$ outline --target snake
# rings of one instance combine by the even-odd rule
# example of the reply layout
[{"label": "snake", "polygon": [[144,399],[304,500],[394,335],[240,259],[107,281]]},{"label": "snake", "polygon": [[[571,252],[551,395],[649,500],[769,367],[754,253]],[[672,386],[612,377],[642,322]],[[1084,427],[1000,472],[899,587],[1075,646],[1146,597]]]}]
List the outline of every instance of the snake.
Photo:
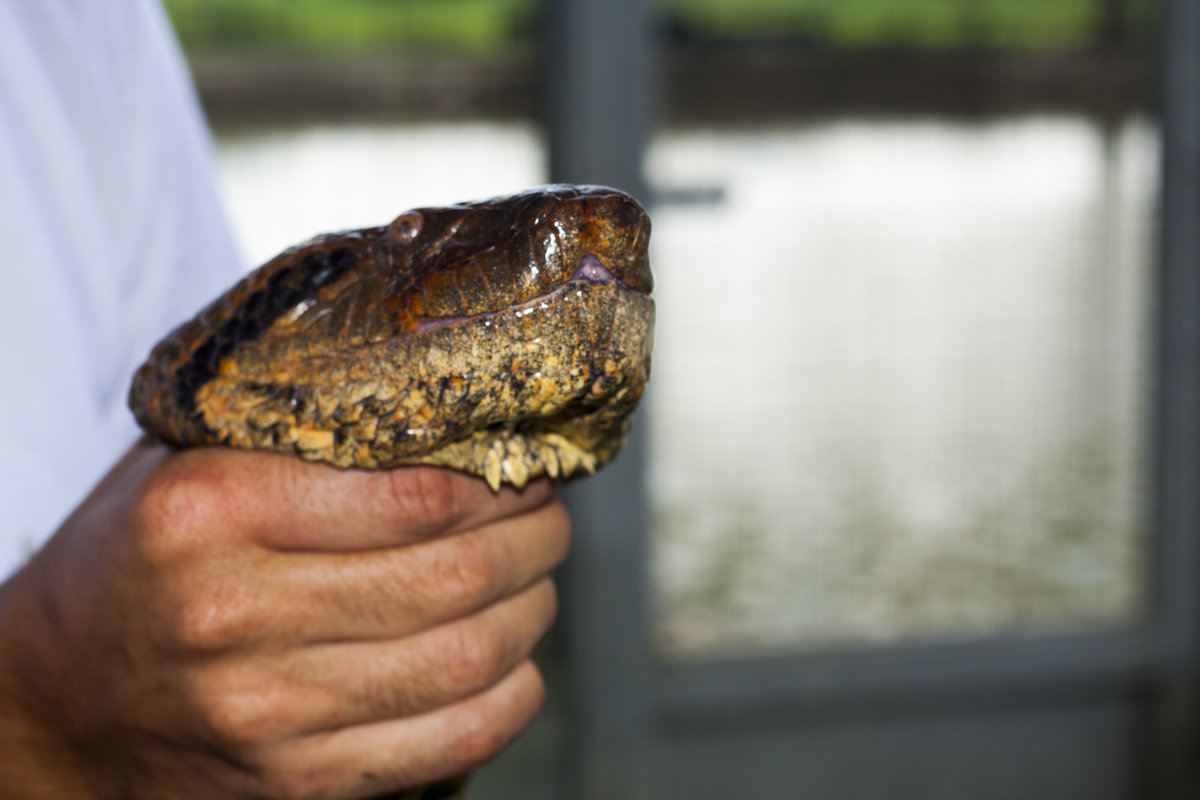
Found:
[{"label": "snake", "polygon": [[[632,417],[649,379],[655,314],[648,254],[651,221],[643,207],[625,192],[599,185],[548,185],[505,197],[406,211],[386,225],[320,235],[285,250],[250,273],[159,342],[133,377],[128,404],[143,429],[176,447],[221,446],[286,454],[350,469],[385,469],[409,465],[434,465],[478,476],[496,492],[544,477],[562,481],[593,473],[616,458],[631,429]],[[466,776],[388,796],[408,800],[461,797]]]}]

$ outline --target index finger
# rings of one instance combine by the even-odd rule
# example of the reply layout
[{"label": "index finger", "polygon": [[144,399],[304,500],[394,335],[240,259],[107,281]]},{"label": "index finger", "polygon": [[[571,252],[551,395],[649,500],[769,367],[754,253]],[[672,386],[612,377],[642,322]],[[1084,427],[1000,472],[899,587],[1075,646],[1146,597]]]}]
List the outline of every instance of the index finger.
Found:
[{"label": "index finger", "polygon": [[482,479],[439,467],[409,466],[375,471],[344,469],[274,454],[213,448],[197,448],[179,453],[168,467],[186,479],[217,493],[219,502],[239,530],[263,546],[278,550],[349,551],[406,545],[466,530],[524,513],[551,501],[553,495],[549,481],[538,481],[519,491],[507,486],[495,494]]}]

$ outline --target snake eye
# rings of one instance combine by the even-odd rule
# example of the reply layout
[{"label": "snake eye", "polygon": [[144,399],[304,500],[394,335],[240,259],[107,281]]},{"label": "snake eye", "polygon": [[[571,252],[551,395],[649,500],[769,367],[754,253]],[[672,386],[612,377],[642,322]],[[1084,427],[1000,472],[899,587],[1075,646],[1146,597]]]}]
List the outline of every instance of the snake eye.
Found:
[{"label": "snake eye", "polygon": [[415,211],[410,211],[398,217],[389,224],[388,233],[391,239],[397,243],[406,244],[414,240],[419,233],[422,225],[422,215]]}]

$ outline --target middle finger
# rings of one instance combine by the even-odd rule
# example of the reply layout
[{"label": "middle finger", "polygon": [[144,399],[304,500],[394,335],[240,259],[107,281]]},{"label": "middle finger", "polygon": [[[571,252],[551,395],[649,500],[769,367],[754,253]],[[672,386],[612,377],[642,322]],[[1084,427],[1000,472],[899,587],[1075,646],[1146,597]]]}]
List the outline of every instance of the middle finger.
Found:
[{"label": "middle finger", "polygon": [[341,553],[305,552],[261,553],[251,586],[247,585],[246,576],[235,571],[222,572],[219,564],[203,577],[206,597],[222,596],[228,598],[216,612],[224,618],[205,625],[208,632],[196,646],[207,651],[223,651],[252,643],[258,648],[289,648],[305,644],[401,638],[474,613],[537,582],[563,562],[568,549],[570,523],[562,504],[556,501],[519,516],[503,519],[465,532],[420,543],[376,550]]}]

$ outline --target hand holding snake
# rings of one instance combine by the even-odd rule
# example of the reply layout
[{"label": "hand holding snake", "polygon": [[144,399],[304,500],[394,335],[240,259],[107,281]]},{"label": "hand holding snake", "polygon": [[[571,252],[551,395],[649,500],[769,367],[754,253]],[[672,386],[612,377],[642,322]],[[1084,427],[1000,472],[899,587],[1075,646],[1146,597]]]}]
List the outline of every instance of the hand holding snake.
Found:
[{"label": "hand holding snake", "polygon": [[0,784],[26,798],[294,798],[449,797],[458,783],[431,783],[493,757],[531,720],[542,700],[541,681],[527,655],[552,620],[556,601],[549,574],[566,555],[569,521],[543,478],[593,471],[616,455],[647,377],[653,309],[644,257],[649,225],[635,202],[609,189],[553,187],[498,201],[411,212],[385,228],[321,237],[270,262],[162,343],[136,381],[131,401],[141,421],[184,451],[146,439],[131,450],[37,556],[4,587],[0,613],[0,735],[12,744],[0,766]]}]

